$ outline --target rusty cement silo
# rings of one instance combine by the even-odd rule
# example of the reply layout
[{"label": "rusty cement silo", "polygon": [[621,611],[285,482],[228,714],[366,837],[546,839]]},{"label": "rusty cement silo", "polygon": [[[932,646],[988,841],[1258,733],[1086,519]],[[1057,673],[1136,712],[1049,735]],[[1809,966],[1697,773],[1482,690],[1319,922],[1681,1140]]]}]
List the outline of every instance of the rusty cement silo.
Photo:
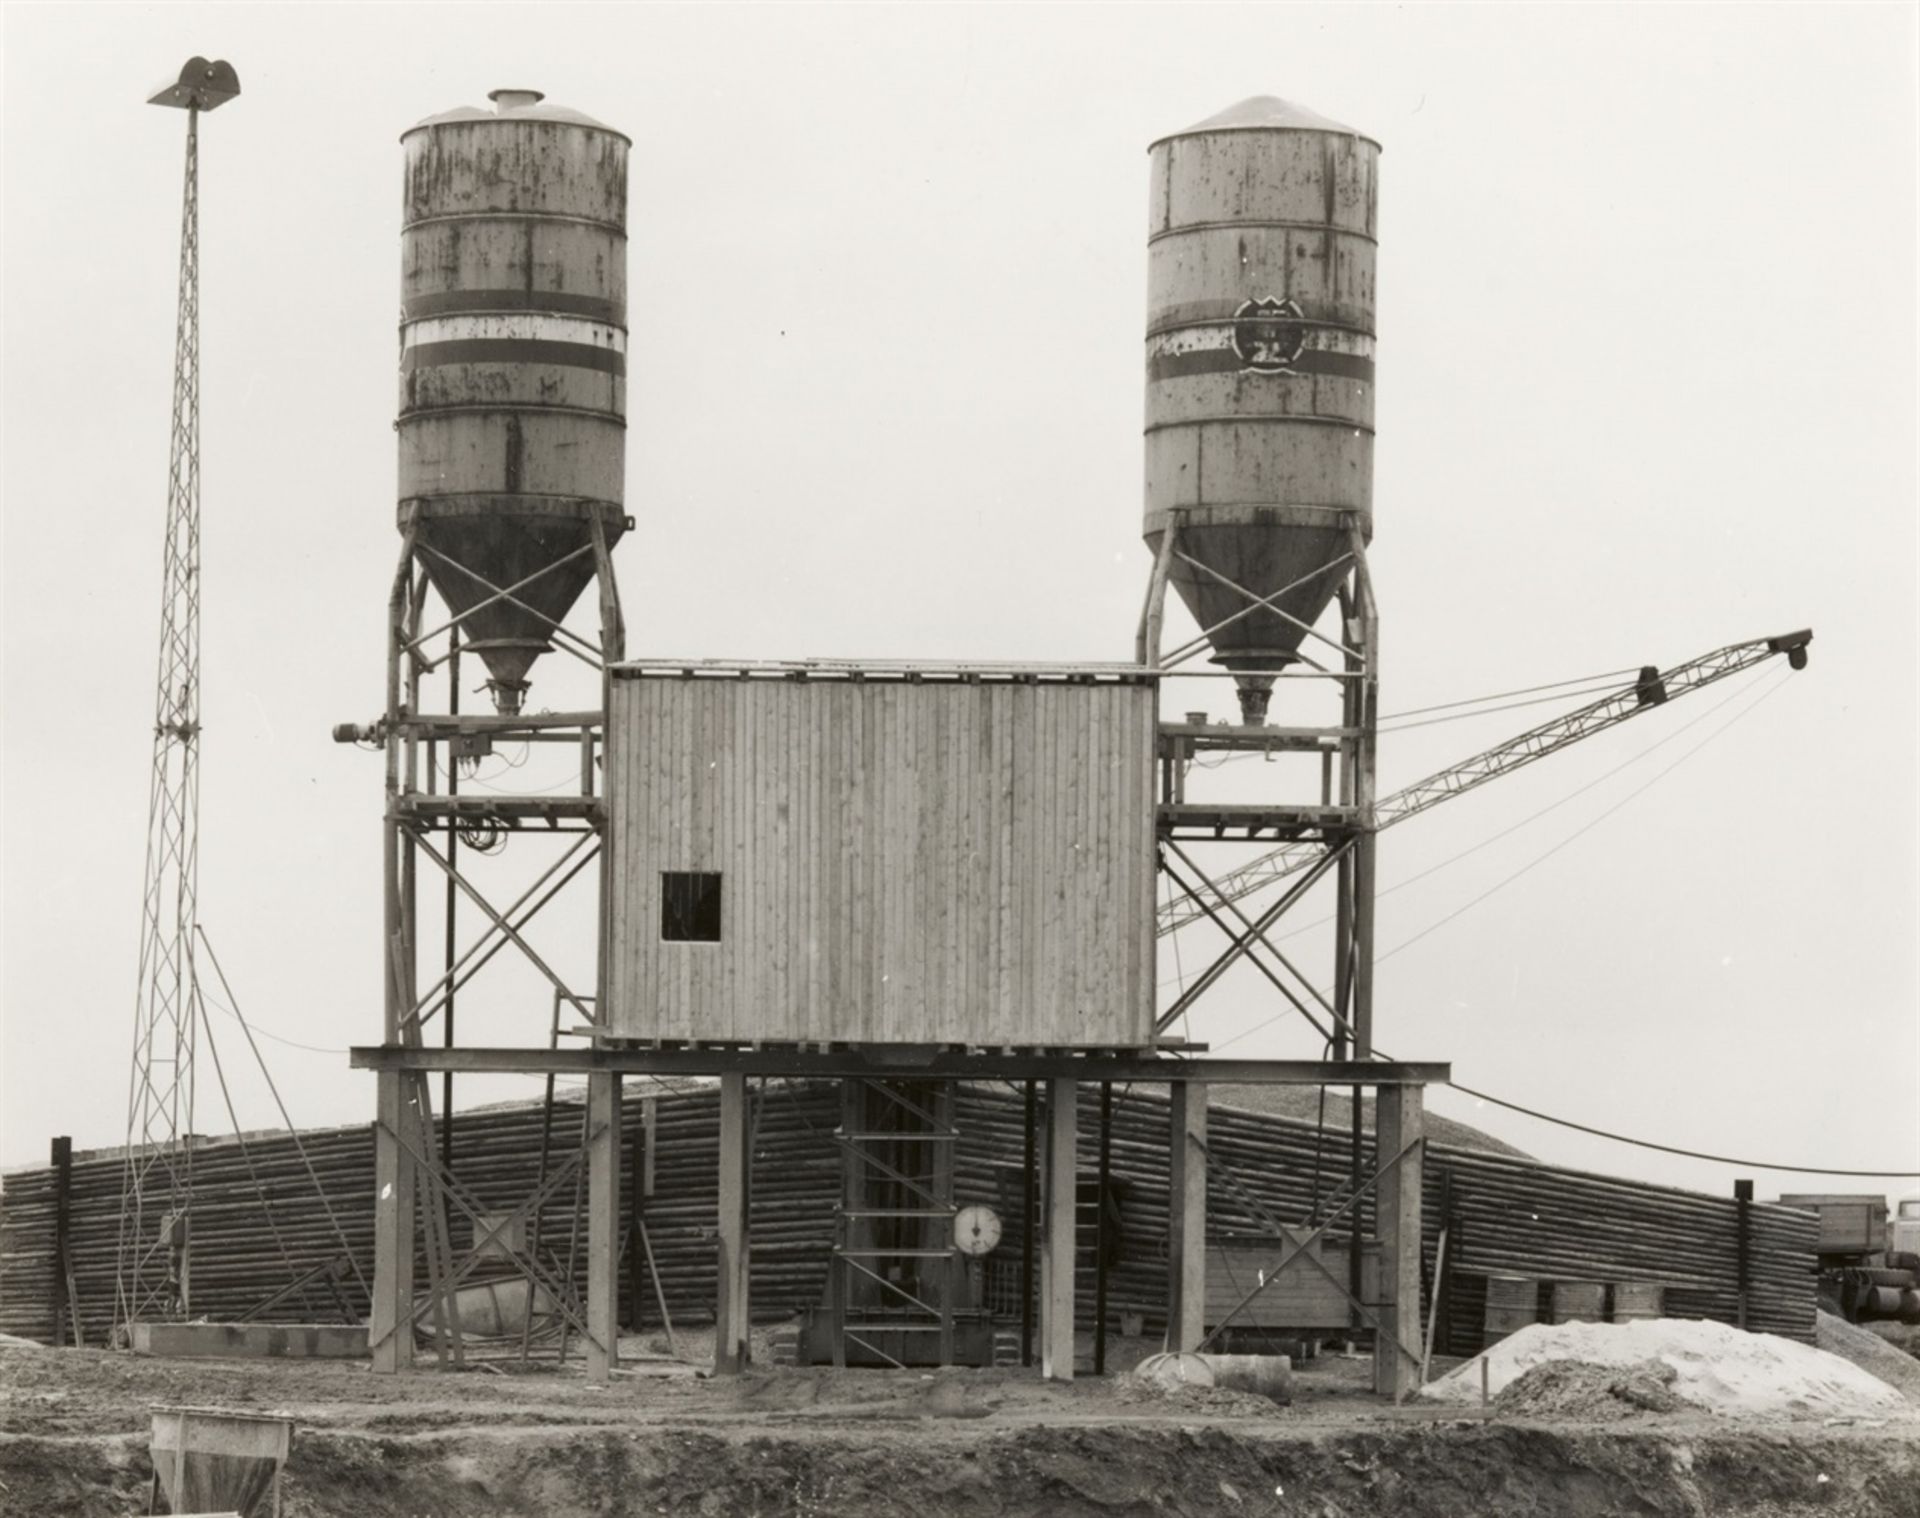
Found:
[{"label": "rusty cement silo", "polygon": [[[1260,609],[1212,632],[1213,660],[1233,671],[1275,671],[1298,659],[1304,630],[1325,609],[1347,566],[1330,566],[1346,548],[1350,524],[1371,538],[1378,144],[1346,127],[1279,99],[1259,96],[1152,145],[1146,374],[1145,540],[1156,551],[1173,512],[1179,515],[1177,550],[1215,573],[1173,559],[1170,579],[1202,628],[1213,628],[1251,604],[1214,574],[1264,599],[1292,585],[1276,602],[1295,621]],[[1250,673],[1237,680],[1245,721],[1263,722],[1273,679]]]},{"label": "rusty cement silo", "polygon": [[496,706],[503,714],[519,711],[532,661],[552,646],[548,618],[561,619],[594,575],[593,522],[598,519],[609,547],[627,525],[624,503],[627,137],[580,113],[546,104],[537,90],[496,90],[493,112],[464,108],[429,118],[406,132],[398,461],[399,525],[413,532],[432,584],[456,614],[491,600],[462,624],[464,646],[484,660]]}]

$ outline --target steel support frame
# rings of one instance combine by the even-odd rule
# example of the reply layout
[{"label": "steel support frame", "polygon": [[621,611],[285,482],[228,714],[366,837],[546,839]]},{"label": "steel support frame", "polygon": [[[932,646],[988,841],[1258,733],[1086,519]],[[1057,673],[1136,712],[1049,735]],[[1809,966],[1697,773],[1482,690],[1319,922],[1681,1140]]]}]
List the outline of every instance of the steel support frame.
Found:
[{"label": "steel support frame", "polygon": [[[459,1183],[449,1142],[451,1082],[458,1060],[443,1063],[441,1142],[436,1148],[427,1073],[417,1065],[426,1024],[444,1014],[442,1054],[459,1055],[451,1024],[455,996],[510,945],[592,1029],[597,1023],[604,987],[606,868],[594,771],[604,732],[606,666],[624,652],[624,625],[603,523],[591,517],[591,540],[510,586],[498,586],[405,530],[389,600],[386,708],[376,731],[385,755],[382,970],[385,990],[382,1051],[403,1059],[377,1076],[375,1262],[370,1329],[373,1369],[393,1373],[414,1364],[416,1244],[424,1231],[429,1278],[427,1303],[440,1363],[461,1356],[456,1294],[460,1283],[513,1219],[524,1218],[574,1175],[585,1202],[588,1287],[584,1303],[576,1302],[570,1264],[507,1252],[529,1284],[529,1304],[545,1291],[568,1331],[584,1339],[589,1379],[605,1382],[617,1362],[621,1081],[617,1071],[590,1076],[582,1143],[507,1217],[488,1227]],[[457,686],[464,626],[475,613],[502,601],[533,612],[515,592],[586,553],[595,559],[601,636],[597,645],[547,619],[556,646],[602,671],[601,706],[592,711],[504,716],[460,713]],[[498,798],[458,795],[453,742],[466,735],[577,743],[582,761],[578,795]],[[459,840],[474,827],[514,837],[532,832],[575,835],[511,904],[497,908],[463,868]],[[556,969],[525,936],[528,923],[594,864],[601,902],[591,982]],[[476,605],[426,626],[426,556],[473,579],[488,595]],[[430,986],[421,987],[421,862],[446,888],[444,960]],[[447,675],[447,711],[422,713],[422,679],[443,667]],[[463,899],[485,926],[462,950],[456,947],[456,906]],[[473,1248],[456,1258],[449,1237],[455,1209],[473,1219]],[[448,783],[438,784],[441,755]],[[516,1067],[537,1074],[536,1060]]]},{"label": "steel support frame", "polygon": [[[1217,956],[1156,1021],[1161,1032],[1188,1016],[1233,965],[1246,961],[1258,970],[1289,1010],[1299,1013],[1322,1038],[1331,1070],[1374,1067],[1374,941],[1377,830],[1376,783],[1380,628],[1363,533],[1357,518],[1349,522],[1344,551],[1304,579],[1340,570],[1338,637],[1304,626],[1274,604],[1286,589],[1263,597],[1180,552],[1177,514],[1162,537],[1140,623],[1137,657],[1150,668],[1168,672],[1198,653],[1212,628],[1163,656],[1160,639],[1170,566],[1177,560],[1239,595],[1246,602],[1219,625],[1271,613],[1338,655],[1336,668],[1300,654],[1309,672],[1338,686],[1341,710],[1336,727],[1290,729],[1272,738],[1257,729],[1201,729],[1191,724],[1163,724],[1160,748],[1160,867],[1187,904],[1187,920],[1207,919],[1226,939]],[[1361,1252],[1355,1239],[1347,1288],[1357,1323],[1376,1327],[1375,1390],[1398,1397],[1417,1383],[1419,1355],[1413,1352],[1411,1384],[1405,1343],[1418,1340],[1421,1085],[1381,1082],[1364,1074],[1342,1083],[1352,1085],[1351,1194],[1377,1184],[1376,1231],[1383,1253],[1382,1303],[1359,1305]],[[1180,841],[1204,835],[1205,818],[1186,805],[1185,768],[1201,746],[1213,750],[1319,749],[1324,756],[1318,797],[1238,801],[1213,809],[1213,837],[1291,836],[1305,868],[1279,896],[1255,914],[1240,906],[1241,893],[1217,883]],[[1191,1348],[1202,1336],[1205,1240],[1205,1187],[1204,1092],[1189,1089],[1173,1106],[1168,1348]],[[1327,873],[1335,878],[1331,1000],[1279,949],[1277,925]],[[1413,1134],[1413,1159],[1398,1158],[1369,1181],[1363,1171],[1361,1087],[1376,1086],[1378,1152],[1399,1156],[1402,1134]]]},{"label": "steel support frame", "polygon": [[[427,579],[411,534],[405,543],[390,605],[385,848],[387,1012],[383,1045],[353,1050],[353,1066],[377,1070],[375,1369],[396,1371],[411,1363],[415,1213],[428,1223],[433,1310],[451,1314],[454,1290],[472,1260],[455,1263],[446,1247],[439,1193],[457,1184],[436,1167],[427,1138],[426,1071],[484,1070],[588,1075],[588,1289],[584,1323],[590,1377],[605,1381],[616,1364],[619,1084],[622,1074],[709,1072],[723,1077],[717,1371],[744,1365],[748,1312],[747,1173],[752,1158],[743,1087],[750,1076],[828,1074],[855,1079],[1035,1078],[1048,1082],[1041,1346],[1044,1375],[1065,1380],[1073,1375],[1076,1089],[1079,1080],[1167,1081],[1175,1095],[1178,1238],[1169,1343],[1198,1340],[1191,1319],[1204,1311],[1205,1087],[1210,1080],[1370,1085],[1411,1095],[1416,1128],[1420,1084],[1447,1078],[1444,1065],[1397,1065],[1372,1059],[1372,820],[1378,633],[1362,540],[1354,530],[1341,594],[1343,670],[1320,672],[1342,683],[1343,718],[1323,739],[1338,759],[1340,803],[1348,824],[1326,832],[1326,867],[1340,874],[1338,982],[1331,1007],[1333,1062],[1170,1059],[1157,1051],[646,1048],[486,1049],[423,1045],[420,1027],[507,943],[517,947],[591,1023],[604,1003],[608,855],[596,846],[564,858],[500,913],[426,839],[436,828],[455,833],[462,817],[494,815],[503,827],[599,832],[602,819],[590,785],[595,729],[605,723],[605,674],[601,711],[566,715],[560,726],[577,725],[584,759],[582,797],[547,805],[530,796],[494,811],[490,803],[437,806],[419,787],[418,744],[472,733],[552,735],[556,720],[420,714],[420,677],[444,662],[424,652],[431,636],[458,634],[461,616],[421,634]],[[591,998],[547,965],[520,932],[532,917],[595,858],[600,866],[600,932]],[[422,996],[416,971],[418,859],[422,855],[488,917],[488,931]],[[1267,935],[1279,912],[1252,921],[1213,890],[1225,911],[1206,912],[1228,935],[1227,962],[1248,956],[1282,989],[1281,969],[1300,979]],[[610,663],[623,655],[623,626],[602,531],[596,520],[593,546],[600,583],[602,635],[598,648],[577,638],[564,646],[578,657]],[[1410,1207],[1414,1322],[1418,1316],[1418,1171],[1402,1169],[1390,1216],[1401,1224],[1388,1273],[1400,1283]],[[1157,666],[1166,579],[1176,553],[1177,525],[1164,536],[1141,626],[1141,662]],[[1376,1381],[1388,1392],[1406,1356],[1387,1353]],[[1198,883],[1182,887],[1197,898],[1208,889],[1207,875],[1185,858]],[[520,604],[514,590],[481,582],[494,599]],[[1252,615],[1272,602],[1244,591]],[[406,1141],[409,1107],[422,1141]],[[1397,1098],[1390,1106],[1405,1128],[1408,1108]]]}]

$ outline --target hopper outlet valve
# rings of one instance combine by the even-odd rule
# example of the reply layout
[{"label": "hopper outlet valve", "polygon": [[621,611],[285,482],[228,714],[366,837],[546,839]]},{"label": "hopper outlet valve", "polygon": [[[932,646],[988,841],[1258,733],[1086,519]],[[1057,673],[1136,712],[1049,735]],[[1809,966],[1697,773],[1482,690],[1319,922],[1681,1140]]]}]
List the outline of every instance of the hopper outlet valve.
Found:
[{"label": "hopper outlet valve", "polygon": [[1252,676],[1242,675],[1236,681],[1237,691],[1243,722],[1246,726],[1261,726],[1266,724],[1270,702],[1275,682],[1273,676]]},{"label": "hopper outlet valve", "polygon": [[530,685],[530,681],[510,679],[492,679],[486,682],[486,689],[490,694],[497,713],[502,716],[516,716],[521,713],[525,697]]}]

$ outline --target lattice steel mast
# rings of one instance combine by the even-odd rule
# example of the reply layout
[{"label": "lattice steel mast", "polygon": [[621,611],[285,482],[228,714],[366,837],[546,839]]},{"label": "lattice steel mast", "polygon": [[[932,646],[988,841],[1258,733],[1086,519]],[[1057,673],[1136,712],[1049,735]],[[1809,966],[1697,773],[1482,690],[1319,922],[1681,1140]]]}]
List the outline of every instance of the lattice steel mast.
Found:
[{"label": "lattice steel mast", "polygon": [[201,1010],[194,973],[193,939],[196,916],[200,667],[198,116],[240,93],[232,67],[195,57],[149,103],[186,109],[187,119],[163,578],[137,1000],[130,1080],[115,1312],[116,1331],[142,1318],[188,1314],[191,1309],[189,1231],[195,1042]]}]

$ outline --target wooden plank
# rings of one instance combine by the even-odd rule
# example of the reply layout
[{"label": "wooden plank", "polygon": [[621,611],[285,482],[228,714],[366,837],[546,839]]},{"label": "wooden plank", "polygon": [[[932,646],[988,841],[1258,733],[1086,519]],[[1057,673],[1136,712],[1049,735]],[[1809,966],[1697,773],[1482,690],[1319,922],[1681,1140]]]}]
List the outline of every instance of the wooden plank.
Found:
[{"label": "wooden plank", "polygon": [[1169,1178],[1166,1348],[1171,1351],[1195,1350],[1205,1336],[1207,1176],[1206,1172],[1207,1086],[1200,1082],[1185,1082],[1170,1086],[1169,1129]]}]

